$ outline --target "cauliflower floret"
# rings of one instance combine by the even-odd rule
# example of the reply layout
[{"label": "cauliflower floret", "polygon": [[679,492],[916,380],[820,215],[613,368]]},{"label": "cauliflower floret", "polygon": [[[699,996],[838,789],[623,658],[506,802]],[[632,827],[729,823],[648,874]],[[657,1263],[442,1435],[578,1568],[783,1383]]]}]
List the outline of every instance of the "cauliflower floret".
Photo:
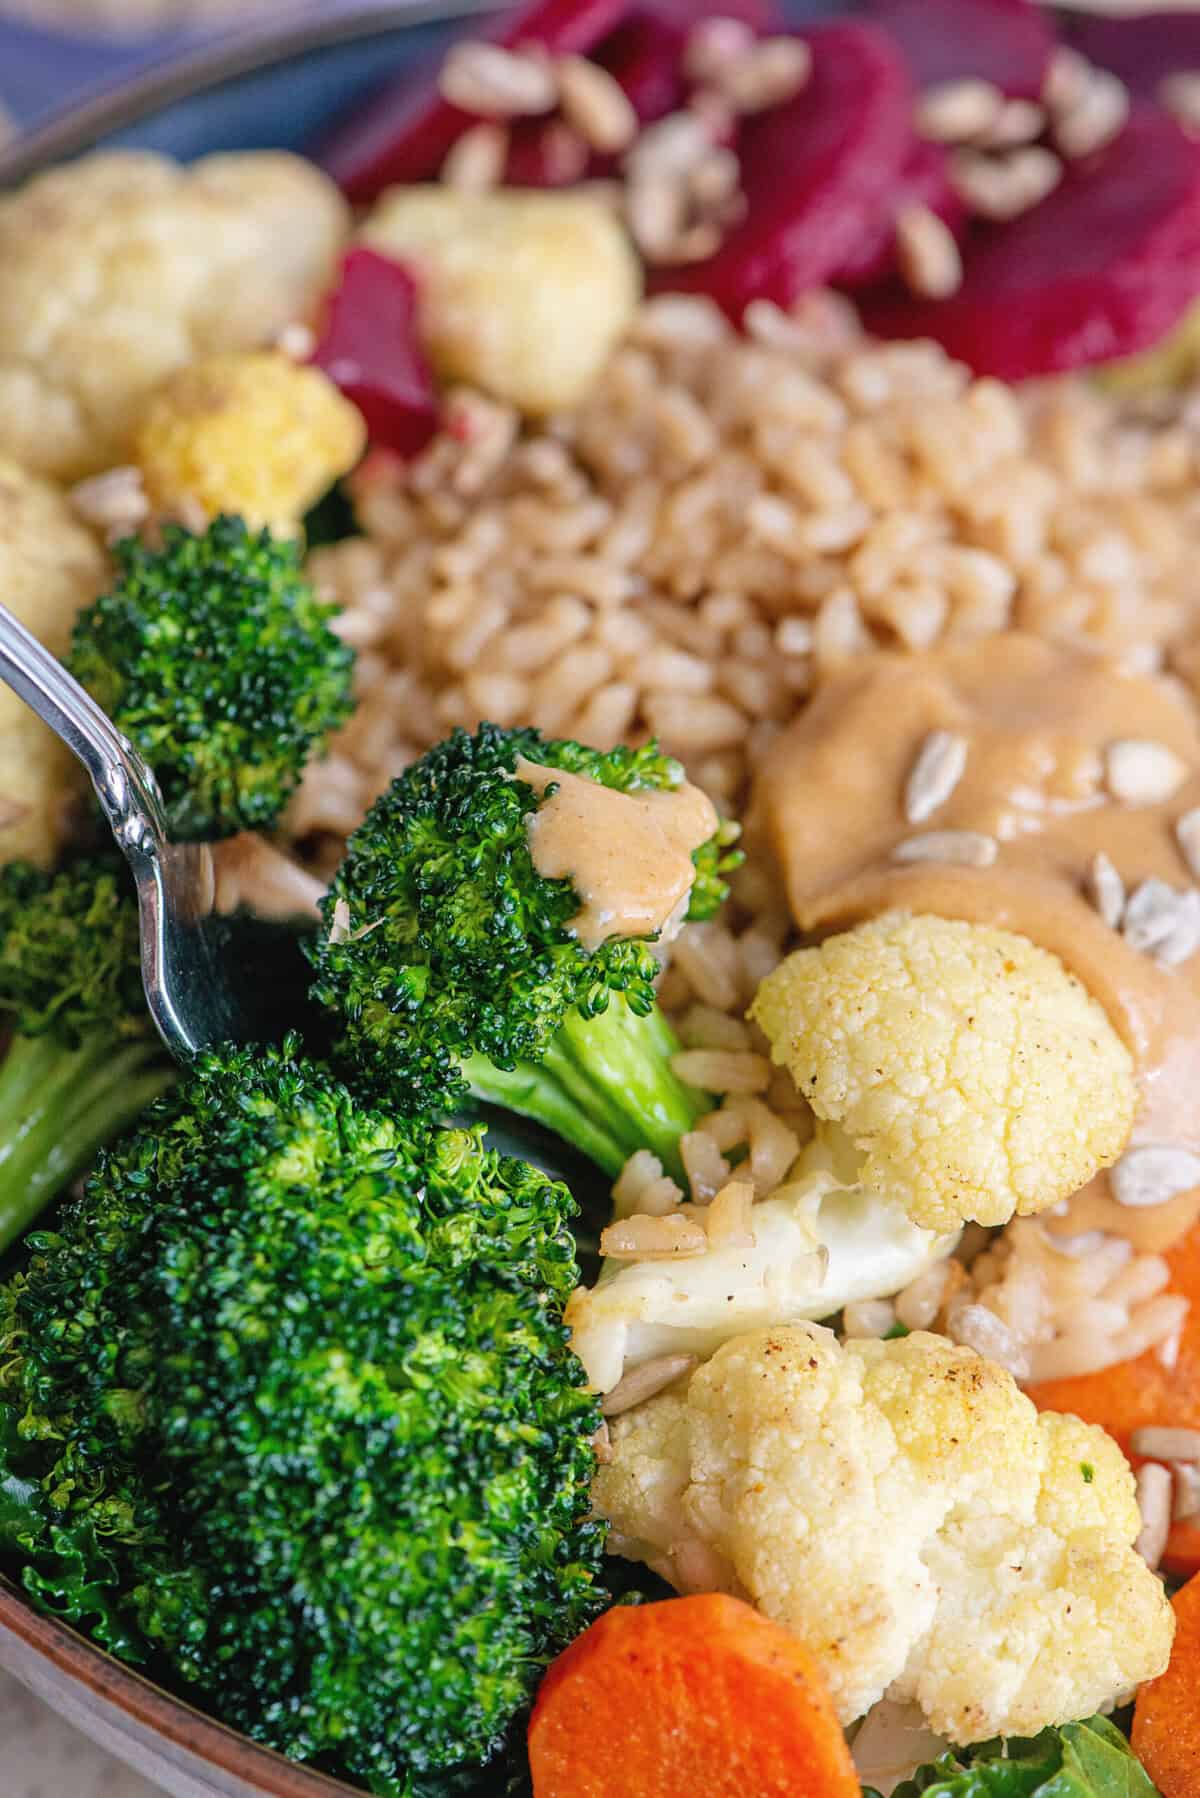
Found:
[{"label": "cauliflower floret", "polygon": [[[56,656],[66,653],[76,612],[100,592],[107,577],[107,558],[62,497],[54,488],[0,457],[0,596],[8,607]],[[61,742],[7,686],[0,684],[0,862],[26,858],[49,866],[63,836],[72,799],[87,786],[81,767]]]},{"label": "cauliflower floret", "polygon": [[75,479],[125,460],[144,398],[169,372],[204,354],[267,344],[287,323],[311,314],[330,279],[348,227],[348,209],[332,183],[316,168],[288,154],[250,153],[210,156],[185,169],[152,153],[113,152],[91,156],[48,172],[0,203],[0,449],[31,469],[59,478]]},{"label": "cauliflower floret", "polygon": [[894,1294],[951,1251],[955,1238],[918,1227],[899,1206],[885,1202],[856,1182],[856,1151],[834,1126],[822,1126],[800,1155],[785,1184],[750,1211],[753,1245],[725,1244],[677,1261],[605,1262],[597,1286],[576,1290],[566,1308],[574,1348],[595,1388],[608,1392],[627,1370],[664,1354],[691,1353],[706,1357],[730,1337],[771,1324],[829,1316],[853,1300]]},{"label": "cauliflower floret", "polygon": [[172,373],[151,398],[136,432],[134,449],[151,503],[163,511],[193,501],[210,517],[222,512],[240,515],[254,528],[268,527],[282,535],[293,534],[308,507],[357,462],[366,444],[364,419],[319,369],[302,367],[276,351],[213,355]]},{"label": "cauliflower floret", "polygon": [[838,1122],[863,1153],[862,1184],[927,1228],[948,1230],[971,1218],[992,1225],[1046,1209],[1074,1192],[1121,1154],[1129,1135],[1137,1101],[1132,1059],[1103,1010],[1055,956],[1013,932],[939,917],[889,913],[787,958],[759,987],[751,1013],[771,1041],[773,1060],[786,1067],[818,1116]]},{"label": "cauliflower floret", "polygon": [[618,1550],[649,1561],[683,1588],[708,1566],[768,1615],[797,1632],[821,1663],[843,1723],[854,1720],[882,1697],[916,1702],[933,1731],[961,1744],[1001,1734],[1025,1735],[1097,1711],[1167,1665],[1174,1623],[1162,1586],[1131,1546],[1140,1528],[1132,1475],[1115,1445],[1097,1427],[1037,1410],[1003,1369],[936,1336],[917,1332],[901,1340],[845,1342],[811,1322],[738,1337],[680,1386],[610,1424],[612,1461],[596,1471],[595,1509],[612,1523]]},{"label": "cauliflower floret", "polygon": [[536,416],[574,405],[587,392],[633,315],[640,293],[639,264],[628,239],[609,207],[575,193],[504,191],[475,194],[434,186],[387,190],[366,222],[362,236],[371,246],[413,268],[421,283],[421,328],[431,360],[443,378],[467,382]]}]

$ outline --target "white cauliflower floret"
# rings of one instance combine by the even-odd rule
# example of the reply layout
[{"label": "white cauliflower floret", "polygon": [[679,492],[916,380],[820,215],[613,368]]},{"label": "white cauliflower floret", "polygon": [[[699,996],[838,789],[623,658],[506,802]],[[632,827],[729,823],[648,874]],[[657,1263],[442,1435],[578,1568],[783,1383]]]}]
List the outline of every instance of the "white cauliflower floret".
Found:
[{"label": "white cauliflower floret", "polygon": [[1174,1621],[1163,1588],[1132,1547],[1140,1527],[1132,1474],[1115,1444],[1097,1427],[1036,1410],[1004,1369],[926,1332],[893,1341],[846,1341],[812,1323],[754,1333],[728,1342],[691,1380],[610,1423],[612,1461],[598,1469],[593,1488],[596,1510],[611,1521],[617,1551],[647,1560],[684,1590],[706,1582],[744,1592],[764,1613],[795,1631],[821,1663],[842,1722],[849,1723],[882,1697],[916,1702],[932,1730],[956,1743],[1023,1734],[1093,1713],[1166,1667]]},{"label": "white cauliflower floret", "polygon": [[925,1227],[946,1230],[973,1218],[990,1226],[1045,1209],[1066,1198],[1120,1156],[1129,1136],[1137,1100],[1132,1059],[1101,1006],[1055,956],[1016,933],[956,920],[892,912],[788,957],[760,986],[751,1013],[771,1042],[773,1060],[786,1067],[819,1118],[836,1121],[863,1153],[861,1183]]},{"label": "white cauliflower floret", "polygon": [[[0,457],[0,599],[54,655],[65,655],[75,615],[104,587],[108,566],[103,552],[57,490]],[[64,836],[72,800],[86,788],[81,766],[61,742],[6,685],[0,684],[0,863],[25,858],[48,866]]]},{"label": "white cauliflower floret", "polygon": [[574,1348],[596,1389],[609,1392],[627,1370],[660,1356],[681,1353],[707,1356],[730,1337],[771,1324],[827,1317],[853,1300],[894,1294],[951,1251],[955,1238],[918,1227],[900,1207],[885,1202],[855,1181],[855,1150],[834,1128],[822,1127],[800,1154],[784,1185],[752,1207],[749,1222],[753,1244],[725,1243],[688,1258],[634,1262],[605,1261],[596,1287],[576,1289],[566,1309]]},{"label": "white cauliflower floret", "polygon": [[479,194],[430,185],[385,191],[363,228],[364,239],[376,249],[412,268],[420,281],[422,333],[435,368],[445,379],[464,381],[533,415],[574,406],[586,393],[632,318],[640,295],[640,267],[633,248],[610,207],[574,192],[502,190]]},{"label": "white cauliflower floret", "polygon": [[311,315],[331,276],[349,224],[348,209],[334,185],[315,166],[283,153],[212,155],[185,169],[152,153],[100,153],[42,174],[0,203],[0,452],[60,480],[77,478],[127,459],[132,431],[146,395],[171,372],[201,355],[268,344],[288,322]]}]

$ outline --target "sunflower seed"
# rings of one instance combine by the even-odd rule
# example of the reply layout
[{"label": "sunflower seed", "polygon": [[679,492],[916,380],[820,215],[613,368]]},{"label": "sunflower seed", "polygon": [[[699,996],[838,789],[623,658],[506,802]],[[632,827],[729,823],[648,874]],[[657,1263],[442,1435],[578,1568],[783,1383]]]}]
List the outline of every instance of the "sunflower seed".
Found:
[{"label": "sunflower seed", "polygon": [[443,98],[464,111],[487,118],[534,116],[550,112],[558,101],[558,87],[552,67],[543,57],[518,53],[481,41],[465,41],[452,47],[442,65],[438,84]]},{"label": "sunflower seed", "polygon": [[1200,72],[1193,70],[1182,70],[1168,75],[1159,83],[1157,94],[1160,104],[1188,131],[1194,133],[1200,130]]},{"label": "sunflower seed", "polygon": [[1130,1448],[1136,1456],[1163,1461],[1200,1462],[1200,1431],[1183,1427],[1145,1426],[1133,1430],[1130,1439]]},{"label": "sunflower seed", "polygon": [[1192,1461],[1171,1460],[1170,1464],[1174,1482],[1172,1514],[1175,1521],[1194,1517],[1200,1513],[1200,1468]]},{"label": "sunflower seed", "polygon": [[712,136],[704,121],[689,109],[668,115],[643,131],[627,153],[624,162],[625,171],[633,177],[687,177],[713,146]]},{"label": "sunflower seed", "polygon": [[615,1416],[654,1396],[683,1375],[693,1370],[698,1363],[697,1356],[688,1354],[677,1354],[659,1357],[629,1371],[618,1382],[601,1400],[601,1410],[606,1417]]},{"label": "sunflower seed", "polygon": [[1183,814],[1176,821],[1174,828],[1177,843],[1184,860],[1193,876],[1200,880],[1200,806]]},{"label": "sunflower seed", "polygon": [[1129,1149],[1111,1171],[1109,1176],[1114,1199],[1128,1208],[1141,1209],[1163,1204],[1200,1183],[1200,1155],[1178,1145],[1145,1145]]},{"label": "sunflower seed", "polygon": [[1121,924],[1122,934],[1133,949],[1146,952],[1156,949],[1169,938],[1178,921],[1181,896],[1167,883],[1154,876],[1140,883],[1127,901]]},{"label": "sunflower seed", "polygon": [[1070,110],[1081,100],[1094,73],[1093,65],[1077,51],[1063,44],[1055,49],[1048,63],[1040,97],[1045,107],[1052,112],[1059,113]]},{"label": "sunflower seed", "polygon": [[935,142],[960,143],[974,139],[984,134],[995,124],[1004,106],[1004,94],[990,82],[972,78],[964,78],[943,83],[928,89],[919,99],[915,115],[915,127],[920,136]]},{"label": "sunflower seed", "polygon": [[1157,1568],[1165,1548],[1169,1532],[1172,1500],[1172,1482],[1169,1470],[1160,1463],[1151,1461],[1144,1464],[1136,1473],[1136,1492],[1142,1526],[1134,1548],[1152,1570]]},{"label": "sunflower seed", "polygon": [[1113,141],[1124,128],[1130,109],[1129,93],[1124,84],[1108,71],[1093,69],[1083,92],[1076,104],[1061,114],[1056,122],[1054,136],[1056,146],[1065,157],[1073,160],[1092,154]]},{"label": "sunflower seed", "polygon": [[1179,896],[1174,923],[1167,937],[1158,944],[1155,953],[1157,961],[1166,968],[1181,966],[1200,948],[1200,893],[1189,891]]},{"label": "sunflower seed", "polygon": [[484,122],[471,127],[460,136],[445,157],[440,170],[440,179],[445,185],[464,192],[485,192],[497,186],[502,181],[509,148],[509,133],[503,125]]},{"label": "sunflower seed", "polygon": [[704,84],[717,82],[730,63],[742,57],[754,47],[756,40],[753,29],[741,20],[730,17],[718,16],[703,21],[695,26],[688,36],[684,56],[684,73],[689,83]]},{"label": "sunflower seed", "polygon": [[1104,921],[1110,928],[1117,929],[1120,925],[1126,902],[1124,882],[1112,861],[1105,852],[1100,852],[1092,859],[1085,881],[1087,895]]},{"label": "sunflower seed", "polygon": [[905,816],[913,824],[923,823],[946,802],[958,784],[965,769],[968,752],[967,738],[958,733],[938,729],[926,737],[918,753],[908,778],[905,791]]},{"label": "sunflower seed", "polygon": [[1046,126],[1046,111],[1038,102],[1023,99],[1012,99],[1005,102],[991,125],[981,137],[981,147],[991,150],[1011,149],[1034,143],[1042,134]]},{"label": "sunflower seed", "polygon": [[972,150],[958,150],[953,155],[950,173],[956,190],[971,210],[983,218],[999,221],[1010,220],[1029,210],[1047,196],[1061,180],[1062,164],[1055,154],[1038,144],[999,155],[988,155]]},{"label": "sunflower seed", "polygon": [[1105,781],[1110,794],[1120,802],[1131,805],[1152,805],[1166,802],[1173,796],[1187,776],[1187,767],[1178,755],[1167,745],[1155,739],[1121,739],[1110,744],[1105,753]]},{"label": "sunflower seed", "polygon": [[904,863],[931,861],[978,868],[989,868],[996,860],[998,848],[995,838],[980,832],[965,830],[930,831],[897,843],[892,853],[894,860]]},{"label": "sunflower seed", "polygon": [[332,920],[328,935],[328,942],[332,945],[339,945],[349,940],[351,912],[348,902],[343,896],[335,900]]},{"label": "sunflower seed", "polygon": [[717,89],[738,114],[751,114],[764,111],[790,100],[804,88],[811,74],[812,54],[807,42],[797,37],[778,36],[757,42],[742,54],[724,63],[712,79]]},{"label": "sunflower seed", "polygon": [[928,207],[916,205],[902,208],[897,216],[895,228],[897,260],[901,276],[911,291],[919,297],[945,298],[957,291],[963,280],[963,266],[958,244],[953,233],[942,219]]},{"label": "sunflower seed", "polygon": [[614,154],[627,148],[638,132],[638,117],[623,89],[607,70],[581,56],[568,56],[559,60],[556,66],[562,109],[567,122],[575,128],[593,150],[602,154]]}]

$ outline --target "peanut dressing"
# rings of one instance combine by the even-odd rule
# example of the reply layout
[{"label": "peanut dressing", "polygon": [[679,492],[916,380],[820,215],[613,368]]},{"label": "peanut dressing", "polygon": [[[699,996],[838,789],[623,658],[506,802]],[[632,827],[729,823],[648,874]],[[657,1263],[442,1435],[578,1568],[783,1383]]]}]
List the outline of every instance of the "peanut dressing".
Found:
[{"label": "peanut dressing", "polygon": [[696,874],[691,854],[716,832],[719,820],[710,799],[696,787],[686,783],[674,789],[623,793],[586,777],[537,764],[519,756],[514,773],[541,797],[553,783],[555,789],[528,820],[528,841],[536,870],[545,877],[570,879],[583,904],[567,928],[591,951],[612,937],[647,937],[664,929],[685,902]]},{"label": "peanut dressing", "polygon": [[[1180,890],[1192,882],[1173,832],[1177,819],[1200,803],[1200,730],[1192,702],[1173,680],[1126,673],[1111,662],[1014,633],[913,657],[877,656],[833,680],[770,749],[756,787],[753,826],[774,844],[795,919],[804,932],[829,932],[894,907],[1007,927],[1054,951],[1103,1005],[1134,1056],[1141,1100],[1131,1143],[1169,1143],[1200,1151],[1200,953],[1169,969],[1104,922],[1085,890],[1094,856],[1107,854],[1130,892],[1153,876]],[[1158,1251],[1180,1237],[1200,1213],[1200,1187],[1143,1210],[1117,1205],[1104,1172],[1072,1199],[1065,1214],[1045,1220],[1063,1234],[1100,1227],[1123,1234],[1144,1251]],[[1167,746],[1183,764],[1180,783],[1169,798],[1139,806],[1115,801],[1105,786],[1105,752],[1133,738]],[[954,732],[967,740],[966,766],[934,817],[915,826],[904,817],[905,782],[922,747],[934,731]],[[892,859],[900,843],[930,830],[985,833],[998,847],[987,867]]]}]

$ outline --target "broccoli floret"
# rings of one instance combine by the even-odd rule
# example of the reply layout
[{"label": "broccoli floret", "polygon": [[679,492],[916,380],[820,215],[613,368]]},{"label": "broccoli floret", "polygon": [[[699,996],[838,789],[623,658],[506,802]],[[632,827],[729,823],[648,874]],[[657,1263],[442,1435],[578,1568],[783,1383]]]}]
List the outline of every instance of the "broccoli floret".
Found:
[{"label": "broccoli floret", "polygon": [[32,1220],[91,1161],[101,1144],[119,1134],[173,1077],[146,1007],[141,983],[137,905],[123,863],[115,859],[82,860],[52,875],[20,861],[0,867],[0,1012],[5,1013],[13,1035],[0,1061],[0,1254]]},{"label": "broccoli floret", "polygon": [[35,1602],[84,1627],[125,1659],[149,1659],[231,1725],[293,1757],[400,1792],[407,1776],[487,1758],[549,1659],[596,1614],[604,1528],[589,1516],[598,1403],[568,1345],[562,1307],[577,1278],[567,1190],[523,1162],[484,1149],[481,1132],[408,1123],[362,1105],[328,1070],[300,1058],[295,1037],[276,1048],[207,1051],[131,1137],[106,1153],[54,1232],[31,1235],[24,1268],[0,1288],[0,1541]]},{"label": "broccoli floret", "polygon": [[[309,945],[316,970],[314,993],[339,1019],[338,1051],[394,1105],[424,1116],[445,1113],[470,1095],[539,1120],[615,1176],[630,1153],[646,1146],[677,1168],[679,1139],[707,1106],[670,1071],[679,1045],[654,1003],[659,965],[650,940],[613,937],[588,950],[569,928],[582,903],[570,880],[539,875],[528,844],[528,821],[541,802],[530,785],[514,776],[519,756],[626,792],[669,789],[683,782],[682,767],[652,745],[602,751],[484,723],[473,736],[459,730],[412,765],[377,802],[354,835],[322,909],[328,929]],[[721,874],[733,861],[726,829],[698,851],[701,910],[708,915],[725,894]]]},{"label": "broccoli floret", "polygon": [[305,763],[350,714],[353,653],[329,627],[336,608],[319,601],[303,574],[297,543],[249,531],[242,520],[222,515],[200,536],[169,524],[157,550],[131,538],[114,547],[119,574],[115,588],[81,613],[76,623],[68,666],[151,764],[163,795],[171,830],[183,840],[212,840],[274,824],[298,785]]}]

